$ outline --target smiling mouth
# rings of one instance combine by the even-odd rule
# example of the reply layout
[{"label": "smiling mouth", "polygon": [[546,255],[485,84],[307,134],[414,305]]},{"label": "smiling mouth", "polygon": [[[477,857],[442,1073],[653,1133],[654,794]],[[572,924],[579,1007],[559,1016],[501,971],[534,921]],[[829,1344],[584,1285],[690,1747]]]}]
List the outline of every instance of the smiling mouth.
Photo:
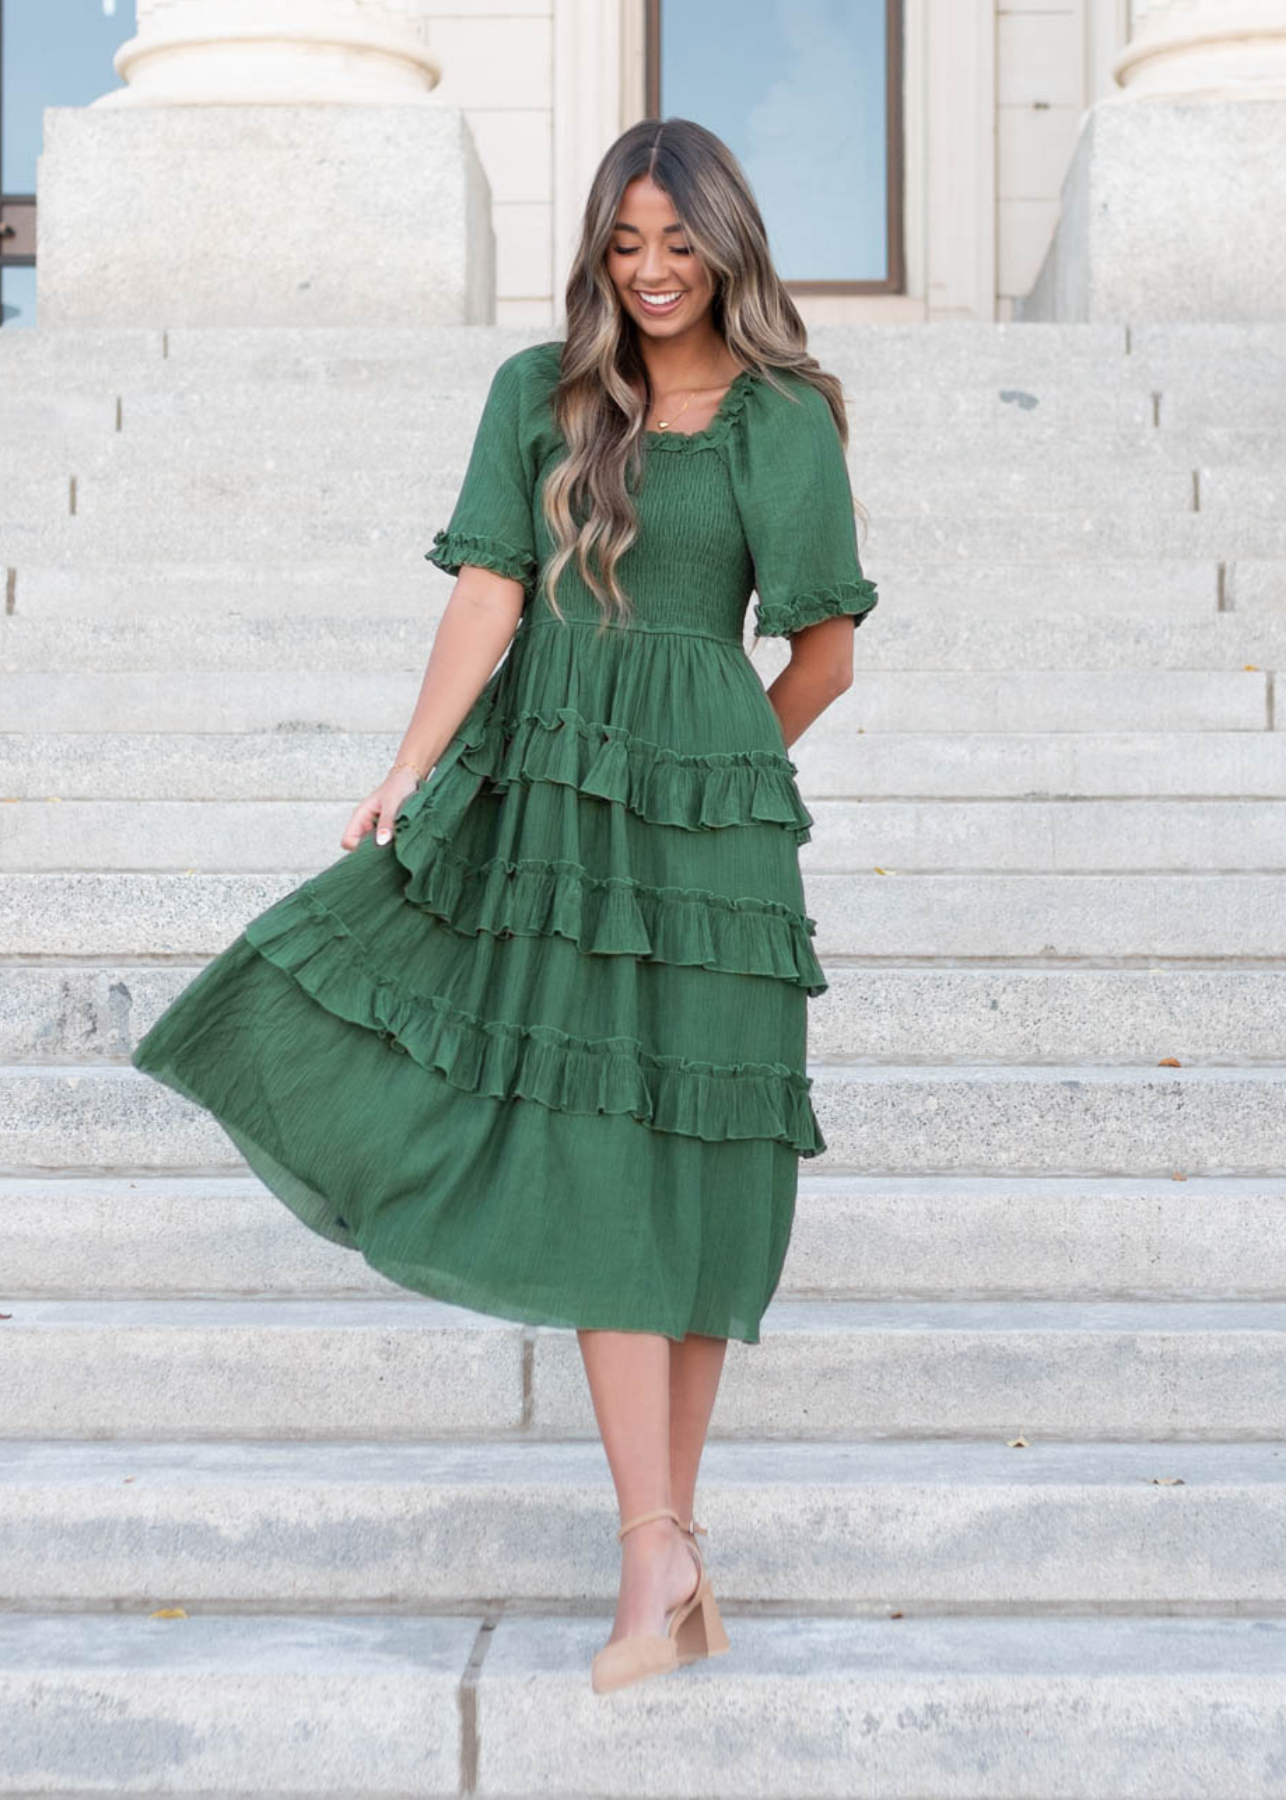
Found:
[{"label": "smiling mouth", "polygon": [[663,310],[680,300],[683,296],[683,290],[677,290],[662,294],[649,294],[642,291],[636,290],[636,296],[644,306],[656,310]]}]

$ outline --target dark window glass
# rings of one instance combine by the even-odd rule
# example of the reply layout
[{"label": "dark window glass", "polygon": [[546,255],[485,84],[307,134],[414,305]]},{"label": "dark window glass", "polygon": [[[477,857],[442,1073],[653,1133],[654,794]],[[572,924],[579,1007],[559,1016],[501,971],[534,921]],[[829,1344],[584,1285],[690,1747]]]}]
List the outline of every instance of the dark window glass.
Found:
[{"label": "dark window glass", "polygon": [[663,0],[653,15],[659,28],[659,114],[690,117],[721,136],[741,162],[761,206],[777,270],[785,281],[884,282],[890,279],[887,0]]}]

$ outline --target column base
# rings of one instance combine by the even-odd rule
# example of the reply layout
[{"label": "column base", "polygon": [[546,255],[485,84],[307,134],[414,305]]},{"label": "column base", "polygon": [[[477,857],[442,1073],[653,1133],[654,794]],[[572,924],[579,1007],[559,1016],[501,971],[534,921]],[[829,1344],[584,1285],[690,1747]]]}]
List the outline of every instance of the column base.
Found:
[{"label": "column base", "polygon": [[492,323],[495,315],[495,249],[489,187],[463,113],[434,106],[202,105],[47,109],[38,175],[37,313],[42,325],[295,325]]},{"label": "column base", "polygon": [[1015,318],[1026,320],[1093,321],[1286,321],[1286,235],[1271,200],[1286,164],[1286,99],[1188,100],[1112,97],[1090,109],[1062,189],[1061,219],[1031,294],[1015,304]]}]

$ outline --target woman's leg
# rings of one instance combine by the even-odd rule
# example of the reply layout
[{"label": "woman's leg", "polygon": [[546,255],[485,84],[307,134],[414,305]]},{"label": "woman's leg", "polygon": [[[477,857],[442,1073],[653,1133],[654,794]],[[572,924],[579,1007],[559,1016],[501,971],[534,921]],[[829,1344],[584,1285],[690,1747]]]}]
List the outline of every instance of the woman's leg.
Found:
[{"label": "woman's leg", "polygon": [[[673,1506],[685,1523],[691,1515],[672,1499],[671,1452],[672,1354],[681,1347],[662,1334],[582,1329],[577,1330],[595,1414],[616,1491],[620,1522],[660,1507]],[[663,1517],[633,1529],[621,1542],[622,1568],[616,1615],[608,1642],[637,1632],[662,1633],[667,1612],[692,1593],[696,1580],[696,1565],[677,1524]],[[689,1464],[692,1407],[685,1391],[681,1391],[680,1408],[684,1422],[684,1469]]]},{"label": "woman's leg", "polygon": [[686,1524],[693,1516],[695,1484],[726,1355],[728,1339],[689,1333],[680,1343],[671,1343],[670,1376],[670,1452],[671,1502]]}]

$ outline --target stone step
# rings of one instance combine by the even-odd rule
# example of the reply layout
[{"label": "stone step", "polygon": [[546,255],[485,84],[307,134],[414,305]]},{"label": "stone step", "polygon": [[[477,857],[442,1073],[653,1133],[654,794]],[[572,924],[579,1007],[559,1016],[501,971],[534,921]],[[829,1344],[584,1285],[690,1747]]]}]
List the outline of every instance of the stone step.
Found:
[{"label": "stone step", "polygon": [[[813,840],[800,851],[805,875],[877,866],[924,873],[981,870],[1024,872],[1176,871],[1208,873],[1223,869],[1272,871],[1286,867],[1286,798],[1265,801],[1164,799],[1043,801],[1037,800],[812,800]],[[102,817],[111,813],[111,802],[85,803],[54,808],[54,822],[71,821],[92,809]],[[9,824],[26,819],[33,825],[51,809],[34,804],[10,809]],[[243,802],[229,825],[228,843],[250,807]],[[855,757],[849,786],[861,787],[861,761]],[[77,835],[65,838],[69,854],[76,856]],[[120,821],[122,842],[131,842],[123,817]],[[324,821],[318,821],[317,840],[321,845]]]},{"label": "stone step", "polygon": [[[195,528],[239,521],[252,538],[267,542],[284,521],[291,532],[352,532],[370,526],[388,526],[430,514],[447,518],[457,495],[471,439],[464,436],[431,457],[408,453],[404,466],[373,467],[319,446],[305,462],[283,466],[279,458],[257,458],[245,446],[233,462],[234,446],[212,446],[209,461],[169,461],[144,447],[141,459],[121,456],[109,469],[77,471],[76,515],[87,527],[147,514],[149,507]],[[957,458],[944,465],[889,467],[882,456],[860,459],[854,450],[849,460],[855,492],[870,512],[909,519],[922,512],[963,515],[984,510],[994,518],[1017,512],[1036,515],[1088,511],[1107,519],[1125,519],[1135,512],[1181,516],[1194,510],[1193,470],[1186,467],[1150,467],[1142,456],[1116,463],[1080,462],[972,468]],[[1277,485],[1273,472],[1235,466],[1201,470],[1201,506],[1214,509],[1232,500],[1233,510],[1266,516]],[[50,480],[62,507],[67,479]],[[1238,510],[1237,496],[1244,484],[1245,499]]]},{"label": "stone step", "polygon": [[[1061,1299],[1161,1298],[1286,1300],[1286,1176],[1167,1179],[803,1175],[779,1294],[782,1298]],[[0,1177],[7,1298],[131,1298],[196,1296],[398,1296],[401,1291],[358,1256],[312,1233],[252,1177],[149,1175]]]},{"label": "stone step", "polygon": [[461,1792],[461,1694],[484,1617],[348,1618],[201,1616],[179,1620],[56,1615],[0,1618],[0,1702],[6,1721],[0,1795],[164,1795],[180,1800],[223,1794],[365,1800],[365,1796],[453,1796]]},{"label": "stone step", "polygon": [[1286,364],[1286,324],[1280,321],[1260,321],[1172,321],[1131,324],[1129,336],[1130,351],[1140,364],[1152,370],[1171,368],[1182,370],[1204,367],[1225,357],[1243,364],[1248,356]]},{"label": "stone step", "polygon": [[1286,608],[1286,566],[1277,561],[1248,559],[1242,562],[1227,564],[1225,570],[1225,595],[1230,608],[1244,615],[1267,611],[1279,611]]},{"label": "stone step", "polygon": [[[434,533],[451,516],[460,488],[458,470],[403,475],[353,466],[332,456],[318,461],[314,472],[283,472],[221,460],[208,472],[155,467],[118,473],[21,479],[6,499],[0,552],[8,563],[27,561],[43,536],[49,547],[75,545],[80,555],[160,556],[331,555],[363,550],[422,557]],[[1014,556],[1028,553],[1038,531],[1055,548],[1080,554],[1279,555],[1285,529],[1271,507],[1276,485],[1235,467],[1203,474],[1198,513],[1192,471],[1152,474],[1128,462],[1117,480],[1099,485],[1092,465],[1036,492],[1027,474],[1017,483],[994,470],[977,480],[962,469],[934,484],[914,468],[901,483],[878,466],[854,473],[855,494],[872,516],[870,546],[900,549],[909,523],[932,519],[938,532],[915,547],[950,542],[953,521],[969,526],[977,550]],[[1244,476],[1249,483],[1244,506],[1234,499]]]},{"label": "stone step", "polygon": [[[1184,641],[1170,633],[1214,623],[1221,637],[1231,635],[1217,611],[1220,589],[1219,563],[1158,558],[1097,563],[1075,558],[1061,562],[923,562],[913,556],[883,560],[869,571],[898,603],[881,613],[881,634],[915,631],[921,611],[936,615],[922,630],[940,634],[952,614],[983,643],[993,631],[1012,633],[1030,657],[1047,635],[1081,631],[1081,656],[1109,657],[1114,631],[1159,645]],[[141,616],[229,619],[243,614],[275,618],[437,618],[450,595],[454,580],[420,558],[419,569],[405,559],[353,568],[306,561],[290,564],[225,562],[209,564],[25,565],[13,571],[13,618],[32,626],[47,620],[107,616],[114,626]],[[1252,562],[1222,568],[1223,589],[1239,611],[1286,607],[1286,563]],[[1069,594],[1074,598],[1075,626],[1066,622]],[[1004,616],[1021,614],[1021,631]]]},{"label": "stone step", "polygon": [[[56,670],[24,671],[21,682],[6,682],[4,723],[8,732],[75,732],[89,722],[96,732],[403,732],[413,710],[432,641],[427,626],[421,644],[400,649],[375,637],[366,648],[379,667],[346,669],[340,654],[331,668],[262,667],[247,653],[239,666],[208,669]],[[851,687],[827,713],[830,730],[858,720],[864,733],[1115,732],[1127,721],[1133,730],[1148,732],[1262,732],[1286,721],[1270,710],[1269,672],[1261,668],[1158,670],[1142,679],[1138,670],[1119,670],[873,671],[859,665]],[[330,659],[318,648],[315,664]]]},{"label": "stone step", "polygon": [[[799,784],[809,802],[853,793],[872,800],[916,796],[931,799],[1279,798],[1286,794],[1286,732],[951,732],[895,733],[853,728],[851,707],[843,724],[828,727],[829,712],[789,748]],[[51,770],[67,769],[65,756],[52,750],[42,759],[37,750],[27,759],[27,739],[0,740],[0,769],[16,750],[21,771],[16,785],[11,773],[6,792],[77,792],[89,782],[88,774],[60,787],[53,780]],[[358,792],[375,763],[373,755],[360,765],[359,789],[349,783],[336,798]],[[103,740],[108,769],[122,769],[121,754],[111,740]],[[168,740],[147,739],[153,756]],[[52,740],[58,744],[76,745],[72,736]]]},{"label": "stone step", "polygon": [[[1031,359],[937,359],[930,353],[898,366],[859,360],[842,351],[822,365],[840,380],[853,439],[873,442],[877,428],[894,439],[922,428],[1083,442],[1099,432],[1127,443],[1143,437],[1219,441],[1227,434],[1262,433],[1268,442],[1284,411],[1269,366],[1266,380],[1234,358],[1201,373],[1150,375],[1126,359],[1083,368],[1038,367]],[[0,438],[26,401],[78,415],[90,429],[75,435],[82,447],[100,442],[102,430],[119,439],[179,425],[197,434],[220,429],[242,415],[255,436],[291,419],[312,420],[318,433],[333,431],[350,420],[362,432],[412,431],[430,439],[448,403],[455,407],[448,428],[467,412],[476,422],[502,351],[472,355],[469,367],[416,356],[377,363],[310,359],[287,374],[237,364],[179,368],[171,358],[108,371],[91,365],[26,370],[1,361]]]},{"label": "stone step", "polygon": [[[1145,1176],[1276,1175],[1286,1137],[1286,1065],[1162,1067],[1163,1052],[1146,1065],[813,1064],[813,1100],[827,1146],[815,1170],[911,1175],[968,1174]],[[209,1113],[127,1065],[0,1065],[0,1167],[9,1171],[236,1171],[245,1167],[229,1136]]]},{"label": "stone step", "polygon": [[[453,370],[477,379],[524,345],[551,341],[561,334],[552,325],[317,326],[313,325],[135,327],[67,326],[9,335],[2,352],[13,373],[29,371],[45,377],[64,369],[137,369],[163,363],[166,377],[177,377],[194,366],[221,372],[247,368],[257,378],[298,381],[306,369],[335,363],[361,371],[420,358],[441,376]],[[823,364],[843,354],[864,368],[940,360],[985,366],[1021,359],[1050,372],[1090,370],[1100,363],[1154,380],[1160,372],[1195,379],[1207,373],[1286,361],[1286,345],[1279,321],[1159,324],[948,321],[819,323],[810,327],[810,344]]]},{"label": "stone step", "polygon": [[[239,1442],[170,1444],[27,1441],[0,1442],[0,1602],[29,1612],[45,1608],[251,1607],[384,1610],[396,1594],[398,1610],[556,1607],[599,1610],[614,1603],[619,1573],[613,1505],[602,1483],[602,1451],[596,1444],[484,1441],[434,1444],[430,1465],[422,1443]],[[1286,1531],[1286,1454],[1280,1444],[1112,1444],[907,1441],[720,1441],[710,1445],[702,1462],[695,1516],[709,1531],[703,1548],[721,1606],[876,1613],[902,1609],[1016,1608],[1049,1615],[1077,1609],[1270,1611],[1286,1605],[1286,1573],[1275,1547]]]},{"label": "stone step", "polygon": [[[91,521],[126,507],[143,483],[154,488],[159,505],[183,508],[206,503],[243,509],[252,520],[286,506],[311,513],[320,501],[343,513],[345,502],[335,489],[334,472],[341,467],[353,501],[365,511],[378,488],[386,497],[378,518],[420,502],[424,484],[460,486],[474,439],[474,408],[457,409],[452,425],[414,437],[365,436],[356,446],[342,433],[306,439],[297,431],[278,441],[232,429],[196,435],[168,430],[136,436],[116,435],[86,449],[73,466],[78,485],[77,514]],[[1114,459],[1103,445],[1068,446],[1060,435],[1043,446],[1036,461],[1030,444],[968,446],[957,440],[934,455],[929,447],[913,444],[901,451],[872,435],[851,440],[848,461],[855,488],[870,509],[902,515],[917,513],[928,495],[946,511],[1033,509],[1148,507],[1175,512],[1192,511],[1195,457],[1178,445],[1173,455],[1152,433]],[[30,465],[30,449],[0,450],[0,479],[18,478]],[[1213,465],[1201,494],[1217,501],[1228,472]],[[1231,468],[1258,492],[1259,468],[1241,462]],[[50,462],[50,473],[64,474],[60,463]]]},{"label": "stone step", "polygon": [[[99,401],[111,430],[123,440],[178,431],[193,440],[222,432],[245,431],[254,443],[306,429],[312,439],[354,433],[350,449],[360,457],[371,442],[409,437],[436,443],[440,430],[472,429],[481,413],[487,389],[487,378],[372,383],[361,387],[245,380],[233,374],[217,380],[180,376],[159,385],[128,381],[116,402]],[[962,433],[990,446],[1035,439],[1069,445],[1116,443],[1121,449],[1141,442],[1180,443],[1180,435],[1158,427],[1159,406],[1151,393],[1137,386],[1115,386],[1106,377],[1093,386],[1074,378],[1058,387],[1043,381],[1039,395],[992,384],[918,391],[911,405],[893,388],[847,384],[845,396],[851,443],[874,443],[878,437],[907,447],[926,436],[945,451]],[[1276,448],[1270,432],[1228,423],[1193,434],[1189,442]],[[49,404],[84,407],[89,403],[71,396],[65,400],[54,390]],[[7,416],[0,398],[0,426]]]},{"label": "stone step", "polygon": [[[385,484],[375,483],[374,510],[339,511],[325,498],[277,515],[248,515],[238,502],[221,511],[215,500],[158,511],[146,482],[131,497],[117,491],[110,517],[70,516],[67,484],[52,480],[0,514],[0,565],[126,562],[279,562],[287,558],[363,565],[391,561],[421,567],[436,530],[445,527],[458,494],[456,484],[418,493],[393,514]],[[1286,560],[1286,521],[1279,517],[1201,512],[1162,512],[1147,507],[953,514],[922,494],[920,511],[904,516],[876,513],[861,541],[862,555],[876,573],[881,560],[1056,563],[1065,581],[1070,561],[1122,562],[1130,558]]]},{"label": "stone step", "polygon": [[[1058,965],[1071,961],[1147,966],[1185,962],[1279,961],[1286,956],[1286,881],[1274,874],[1002,874],[902,875],[886,873],[813,874],[807,886],[809,910],[819,923],[814,947],[823,959],[853,958],[936,965],[982,959],[989,963]],[[251,875],[193,872],[0,874],[0,943],[11,957],[187,957],[213,954],[268,905],[298,885],[297,873]]]},{"label": "stone step", "polygon": [[[116,1793],[344,1796],[505,1796],[646,1800],[657,1794],[658,1709],[664,1702],[664,1767],[682,1772],[682,1793],[717,1800],[824,1800],[862,1795],[888,1800],[997,1800],[998,1795],[1157,1800],[1188,1792],[1198,1769],[1205,1800],[1269,1800],[1282,1794],[1279,1715],[1286,1698],[1286,1623],[1249,1618],[877,1618],[730,1615],[730,1652],[608,1696],[591,1692],[588,1667],[610,1628],[610,1607],[589,1616],[471,1614],[420,1618],[200,1615],[185,1620],[46,1614],[0,1620],[0,1698],[15,1726],[1,1793],[100,1793],[105,1770]],[[113,1731],[105,1747],[101,1715],[110,1703]]]},{"label": "stone step", "polygon": [[1264,433],[1270,440],[1276,436],[1279,449],[1286,410],[1281,398],[1282,384],[1269,376],[1266,380],[1242,370],[1225,378],[1217,370],[1199,384],[1178,378],[1161,381],[1155,414],[1159,430],[1177,435],[1182,440],[1199,441],[1204,434],[1226,426],[1234,418],[1242,431]]},{"label": "stone step", "polygon": [[[62,1439],[255,1438],[412,1439],[498,1435],[596,1440],[598,1434],[575,1331],[515,1324],[419,1297],[343,1300],[13,1300],[5,1329],[7,1385],[0,1393],[0,1437]],[[712,1438],[838,1437],[1279,1440],[1286,1395],[1286,1302],[800,1301],[774,1298],[765,1315],[759,1344],[731,1341],[710,1427]]]},{"label": "stone step", "polygon": [[[1286,793],[1286,733],[1279,731],[1032,732],[1028,733],[867,732],[843,700],[789,748],[801,790],[810,800],[859,793],[867,799],[1142,798],[1277,799]],[[83,733],[33,730],[0,732],[0,793],[8,799],[256,800],[323,799],[355,805],[395,758],[401,732]]]},{"label": "stone step", "polygon": [[[417,365],[437,379],[484,380],[504,358],[527,345],[553,341],[563,334],[551,325],[524,326],[328,327],[176,327],[166,333],[166,372],[182,379],[194,369],[247,372],[257,379],[372,379]],[[967,373],[1022,367],[1063,378],[1083,373],[1129,377],[1125,328],[1117,324],[1001,324],[948,321],[934,324],[816,325],[809,330],[809,347],[823,367],[878,384],[877,376],[899,377],[906,368],[958,368]],[[1231,338],[1222,353],[1235,364],[1243,352]]]},{"label": "stone step", "polygon": [[[16,397],[6,388],[0,388],[0,462],[9,481],[29,468],[72,467],[86,454],[98,454],[111,447],[120,415],[114,394],[62,394],[57,391],[31,392]],[[0,356],[0,379],[4,379],[4,359]]]},{"label": "stone step", "polygon": [[[825,967],[830,989],[810,1003],[809,1046],[815,1060],[942,1064],[949,1048],[948,1062],[1144,1064],[1170,1054],[1186,1065],[1286,1062],[1286,971],[1279,968],[1048,968],[992,966],[902,967],[836,961]],[[94,1062],[123,1059],[160,1012],[200,972],[201,961],[150,963],[107,958],[84,963],[51,960],[2,964],[5,1005],[0,1021],[0,1062]]]},{"label": "stone step", "polygon": [[91,378],[104,385],[124,371],[136,372],[161,366],[165,353],[165,333],[162,329],[114,326],[82,326],[35,330],[10,330],[0,342],[0,359],[7,391],[25,382],[48,387],[61,384],[68,377]]},{"label": "stone step", "polygon": [[[1163,669],[1201,671],[1286,668],[1286,611],[1215,612],[1212,606],[1203,618],[1163,620],[1147,613],[1110,619],[1064,612],[1015,618],[962,608],[899,616],[893,610],[855,643],[855,659],[864,670],[960,673]],[[144,614],[114,618],[56,615],[37,618],[18,611],[0,618],[0,668],[11,672],[217,668],[374,669],[426,658],[450,588],[437,587],[433,603],[383,617],[376,632],[366,616],[278,616],[269,609],[201,619]],[[766,674],[789,656],[786,642],[748,637],[746,648]],[[753,608],[745,620],[747,634],[753,633]]]},{"label": "stone step", "polygon": [[1279,519],[1286,507],[1286,469],[1279,449],[1276,460],[1268,463],[1255,462],[1243,466],[1202,464],[1196,471],[1200,512],[1213,518],[1224,517],[1231,520]]},{"label": "stone step", "polygon": [[[49,392],[35,405],[31,446],[36,454],[74,444],[80,472],[145,458],[160,445],[198,463],[219,448],[252,460],[272,456],[278,467],[306,467],[318,461],[318,449],[344,447],[356,466],[407,458],[431,444],[434,463],[467,457],[487,396],[487,383],[414,381],[372,389],[334,389],[231,381],[215,385],[176,384],[90,396]],[[1196,447],[1236,446],[1239,462],[1255,446],[1271,460],[1281,449],[1262,425],[1241,426],[1234,413],[1221,428],[1182,433],[1159,425],[1164,398],[1127,386],[1117,407],[1098,406],[1082,417],[1067,403],[1069,390],[1043,388],[1043,396],[990,386],[963,390],[973,403],[963,408],[954,397],[922,392],[912,407],[896,407],[892,389],[863,390],[846,389],[850,450],[865,456],[883,447],[896,466],[919,454],[946,467],[962,445],[1003,461],[1039,444],[1061,465],[1111,455],[1172,464]],[[19,402],[0,398],[0,448],[7,452],[18,447]],[[74,425],[70,438],[43,426]]]},{"label": "stone step", "polygon": [[[1286,871],[1286,800],[925,800],[810,800],[815,838],[800,851],[804,875],[891,867],[900,874],[975,871],[1043,872]],[[188,866],[227,873],[293,869],[307,874],[345,854],[339,838],[360,795],[337,802],[31,799],[0,810],[0,868],[12,871],[168,870]],[[862,786],[859,761],[848,785]]]}]

